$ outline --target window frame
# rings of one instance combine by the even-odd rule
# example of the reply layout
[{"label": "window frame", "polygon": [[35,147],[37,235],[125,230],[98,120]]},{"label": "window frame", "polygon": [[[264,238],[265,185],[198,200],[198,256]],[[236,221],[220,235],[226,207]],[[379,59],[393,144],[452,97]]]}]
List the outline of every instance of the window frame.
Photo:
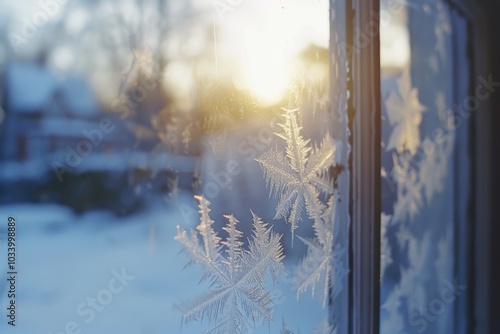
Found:
[{"label": "window frame", "polygon": [[352,25],[347,27],[347,34],[350,38],[354,47],[349,60],[351,70],[350,84],[351,97],[348,109],[349,121],[351,132],[352,162],[350,166],[352,176],[350,194],[352,224],[351,239],[352,250],[350,259],[352,267],[350,279],[350,306],[352,313],[350,319],[350,332],[354,334],[379,334],[380,304],[380,233],[381,203],[381,144],[380,54],[379,27],[380,0],[350,0],[347,5],[348,11],[347,16]]},{"label": "window frame", "polygon": [[[336,38],[331,38],[331,50],[337,42],[345,46],[344,55],[348,70],[337,72],[333,80],[346,79],[346,88],[350,94],[347,111],[347,124],[350,131],[346,138],[350,146],[349,165],[345,174],[349,184],[348,188],[341,191],[349,200],[349,264],[348,300],[349,304],[348,333],[357,334],[378,334],[380,330],[380,277],[381,153],[380,39],[380,0],[330,0],[332,10],[346,15],[337,15],[337,20],[332,20],[331,33],[335,30]],[[489,310],[491,247],[488,242],[490,227],[493,222],[491,215],[491,143],[492,135],[490,130],[491,114],[491,101],[486,100],[472,116],[468,131],[472,134],[471,150],[473,157],[471,168],[469,214],[467,218],[471,222],[464,228],[459,228],[457,232],[463,234],[468,233],[466,249],[469,262],[465,270],[456,270],[459,280],[464,279],[473,286],[466,297],[454,307],[456,316],[469,316],[468,327],[464,332],[488,333],[491,317]],[[480,77],[485,78],[490,72],[488,53],[488,22],[486,12],[473,0],[446,0],[464,15],[469,23],[470,93],[472,97]],[[330,315],[338,312],[331,304]]]},{"label": "window frame", "polygon": [[[481,103],[479,110],[472,115],[471,129],[473,136],[473,148],[474,160],[472,164],[472,205],[470,217],[471,223],[469,227],[471,234],[469,238],[471,261],[468,280],[472,287],[470,294],[469,319],[470,333],[489,333],[491,316],[489,303],[490,293],[490,265],[491,261],[490,226],[494,223],[491,214],[493,196],[491,196],[492,164],[490,153],[492,149],[491,117],[492,107],[491,98]],[[466,17],[469,21],[470,41],[470,53],[472,68],[471,72],[470,95],[474,96],[476,86],[481,83],[478,81],[480,77],[487,78],[491,73],[489,54],[489,25],[485,8],[480,6],[476,1],[468,0],[450,0]]]}]

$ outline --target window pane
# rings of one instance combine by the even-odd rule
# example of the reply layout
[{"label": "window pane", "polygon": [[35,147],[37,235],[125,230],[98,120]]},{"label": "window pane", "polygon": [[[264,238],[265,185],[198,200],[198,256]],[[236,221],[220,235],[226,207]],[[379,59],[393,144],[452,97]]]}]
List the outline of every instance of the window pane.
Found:
[{"label": "window pane", "polygon": [[466,328],[466,316],[457,317],[457,312],[467,297],[465,276],[461,275],[467,262],[463,252],[466,246],[465,227],[468,223],[469,173],[469,140],[468,119],[470,115],[470,104],[466,104],[469,86],[469,62],[467,50],[467,21],[445,1],[434,1],[423,4],[414,2],[404,5],[397,1],[384,0],[381,7],[382,125],[382,191],[381,296],[381,333],[459,333]]},{"label": "window pane", "polygon": [[[210,216],[215,222],[212,226],[224,240],[227,220],[224,215],[231,214],[240,221],[237,226],[244,236],[242,240],[253,237],[252,212],[271,225],[274,232],[280,235],[285,257],[282,263],[287,274],[278,276],[278,287],[266,280],[266,291],[279,297],[273,302],[271,332],[278,332],[283,320],[291,331],[327,333],[337,318],[329,318],[332,299],[338,299],[345,283],[347,269],[346,244],[340,233],[334,234],[334,225],[340,231],[340,223],[335,212],[340,196],[336,181],[342,170],[342,127],[341,112],[331,105],[330,92],[329,38],[330,34],[329,1],[301,1],[271,4],[267,1],[254,1],[242,4],[235,12],[226,12],[223,20],[216,20],[215,27],[217,72],[209,74],[213,89],[203,96],[203,122],[208,127],[201,141],[200,178],[195,193],[202,194],[210,203]],[[269,327],[261,318],[254,324],[246,308],[244,300],[238,300],[236,305],[250,331],[265,332]],[[211,323],[203,321],[202,328],[212,328],[224,321],[227,310],[221,312]],[[241,263],[241,273],[248,269]],[[193,289],[198,280],[192,278]],[[201,292],[206,289],[206,285],[200,285]],[[214,70],[212,62],[208,67]]]},{"label": "window pane", "polygon": [[[295,333],[345,333],[347,315],[348,231],[349,183],[346,174],[348,157],[346,109],[346,60],[339,42],[345,41],[331,24],[345,19],[341,10],[336,21],[330,9],[337,1],[319,0],[272,1],[266,0],[98,0],[66,2],[48,1],[39,8],[36,1],[0,3],[0,28],[5,38],[0,39],[0,134],[4,140],[0,148],[0,188],[1,212],[18,218],[20,245],[20,275],[19,296],[21,333],[59,333],[69,327],[89,333],[231,333],[279,333],[286,328]],[[129,277],[118,296],[112,282]],[[3,308],[8,299],[0,299]]]}]

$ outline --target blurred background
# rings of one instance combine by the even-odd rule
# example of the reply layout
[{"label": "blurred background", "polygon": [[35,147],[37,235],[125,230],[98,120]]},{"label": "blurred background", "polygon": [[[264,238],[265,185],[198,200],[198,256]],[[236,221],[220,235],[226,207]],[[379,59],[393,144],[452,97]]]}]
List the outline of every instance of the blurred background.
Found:
[{"label": "blurred background", "polygon": [[[19,314],[15,333],[61,333],[72,320],[86,333],[199,333],[203,326],[196,324],[181,325],[181,313],[173,309],[175,304],[207,288],[197,285],[201,274],[198,268],[183,269],[187,261],[174,237],[176,224],[186,229],[194,228],[199,218],[193,194],[204,194],[212,203],[212,217],[220,228],[223,214],[233,214],[240,220],[243,232],[250,233],[251,209],[269,223],[273,221],[276,201],[269,198],[261,168],[254,159],[272,148],[285,146],[274,134],[282,121],[280,107],[302,107],[304,136],[318,142],[328,132],[334,132],[329,100],[329,4],[327,0],[265,1],[141,0],[43,1],[0,1],[0,217],[15,216],[18,222]],[[276,319],[270,326],[255,323],[251,333],[275,332],[284,317],[290,329],[311,332],[327,314],[318,300],[305,293],[298,303],[285,303],[296,297],[289,280],[272,292],[278,296]],[[102,290],[113,276],[113,270],[123,270],[136,278],[89,323],[76,311],[79,305]],[[284,236],[287,257],[296,263],[305,253],[305,247],[297,242],[292,252],[290,237]],[[287,233],[291,226],[280,222],[274,230]],[[0,289],[1,308],[8,302],[3,285]],[[297,231],[305,236],[312,234],[310,227]],[[5,233],[7,224],[1,224],[0,231]]]},{"label": "blurred background", "polygon": [[0,196],[4,203],[23,201],[61,203],[79,212],[95,208],[110,209],[119,214],[125,214],[143,206],[146,197],[153,193],[165,194],[178,184],[187,189],[203,174],[198,158],[210,147],[215,154],[236,148],[217,142],[220,137],[257,120],[270,119],[277,106],[282,106],[293,94],[314,104],[314,112],[328,110],[328,46],[329,26],[327,1],[257,2],[221,7],[206,1],[159,1],[44,1],[1,2],[1,20],[0,63],[1,121],[0,174],[3,181]]}]

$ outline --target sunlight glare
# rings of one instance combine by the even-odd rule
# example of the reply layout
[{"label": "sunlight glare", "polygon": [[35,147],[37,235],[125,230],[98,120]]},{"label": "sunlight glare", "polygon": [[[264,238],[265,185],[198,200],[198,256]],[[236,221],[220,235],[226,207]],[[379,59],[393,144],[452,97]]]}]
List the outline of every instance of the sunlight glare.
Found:
[{"label": "sunlight glare", "polygon": [[286,46],[277,38],[271,32],[259,33],[255,31],[247,31],[242,40],[242,56],[240,70],[240,77],[238,83],[255,94],[262,104],[267,105],[271,105],[279,102],[282,98],[288,83],[289,83],[292,70],[290,59],[286,55]]},{"label": "sunlight glare", "polygon": [[328,48],[329,38],[328,1],[320,1],[302,0],[293,2],[279,1],[273,2],[257,0],[245,3],[248,8],[243,5],[228,19],[223,22],[225,35],[234,47],[233,58],[236,67],[234,81],[239,88],[246,89],[252,92],[263,105],[272,105],[280,102],[292,80],[297,74],[296,63],[298,54],[311,44]]}]

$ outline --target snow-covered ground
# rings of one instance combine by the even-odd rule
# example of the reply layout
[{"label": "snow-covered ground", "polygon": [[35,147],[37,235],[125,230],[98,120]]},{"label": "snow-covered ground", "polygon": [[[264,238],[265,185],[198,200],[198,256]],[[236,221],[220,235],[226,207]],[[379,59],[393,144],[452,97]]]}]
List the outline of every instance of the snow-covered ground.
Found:
[{"label": "snow-covered ground", "polygon": [[[208,327],[207,323],[181,323],[181,313],[173,308],[176,302],[195,297],[208,288],[206,283],[198,284],[201,276],[200,268],[196,266],[184,268],[187,261],[186,255],[180,252],[180,244],[174,240],[177,223],[187,230],[197,224],[197,216],[182,214],[178,203],[189,205],[193,202],[190,194],[180,193],[177,199],[168,203],[160,201],[145,212],[125,217],[118,217],[103,211],[75,215],[70,209],[61,206],[26,204],[0,206],[0,288],[0,333],[39,334],[83,333],[104,334],[203,333]],[[285,278],[272,292],[276,297],[275,319],[270,325],[258,324],[248,333],[280,333],[281,322],[283,318],[291,330],[309,333],[326,315],[319,301],[304,293],[297,303],[289,278]],[[6,234],[8,216],[15,216],[17,223],[17,316],[15,328],[7,325],[6,308],[8,302],[6,284],[7,275]],[[98,312],[92,311],[88,298],[96,298]],[[116,278],[120,273],[135,277],[121,282]],[[293,264],[287,264],[287,270],[291,271]]]}]

